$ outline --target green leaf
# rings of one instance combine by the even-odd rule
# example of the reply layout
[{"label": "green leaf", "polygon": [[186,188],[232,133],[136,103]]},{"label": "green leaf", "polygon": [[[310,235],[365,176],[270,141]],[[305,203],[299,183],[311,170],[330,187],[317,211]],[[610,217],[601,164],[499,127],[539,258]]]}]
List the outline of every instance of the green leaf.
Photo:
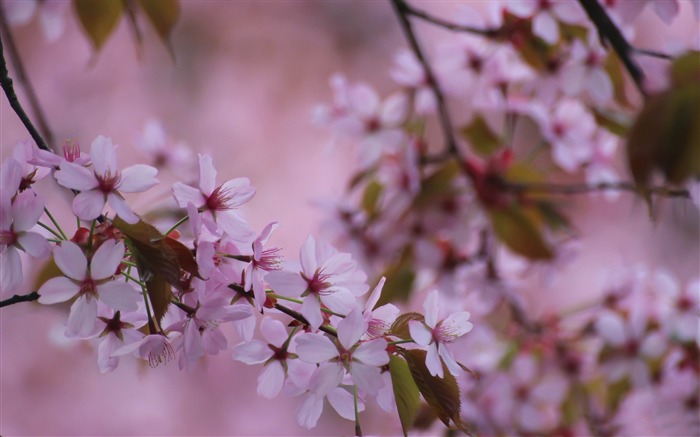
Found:
[{"label": "green leaf", "polygon": [[488,210],[489,215],[495,232],[499,239],[504,242],[509,249],[518,254],[534,260],[548,260],[553,258],[554,254],[552,250],[542,236],[537,224],[530,215],[526,213],[524,209],[516,205],[513,205],[505,209],[497,208],[492,208]]},{"label": "green leaf", "polygon": [[610,411],[614,412],[616,411],[627,394],[631,391],[632,387],[631,383],[628,377],[626,377],[618,381],[610,384],[609,384],[607,388],[607,392],[606,403]]},{"label": "green leaf", "polygon": [[389,367],[392,383],[393,391],[404,435],[406,436],[418,413],[420,405],[420,396],[418,387],[414,381],[406,361],[394,355],[390,357]]},{"label": "green leaf", "polygon": [[618,136],[622,137],[626,136],[630,128],[629,123],[619,118],[619,114],[607,113],[603,111],[598,110],[594,110],[594,116],[597,123],[612,133]]},{"label": "green leaf", "polygon": [[173,51],[170,42],[170,35],[178,20],[180,13],[180,6],[178,0],[139,0],[139,3],[149,21],[153,26],[162,41],[166,46],[172,55]]},{"label": "green leaf", "polygon": [[436,171],[422,181],[421,185],[421,189],[414,202],[417,208],[423,208],[435,204],[436,199],[440,199],[454,194],[453,180],[459,173],[459,168],[457,164],[454,160],[450,160]]},{"label": "green leaf", "polygon": [[625,74],[624,68],[619,58],[615,52],[609,51],[608,56],[605,63],[604,68],[611,80],[613,87],[615,101],[628,108],[633,106],[627,96]]},{"label": "green leaf", "polygon": [[449,427],[451,421],[461,430],[468,434],[472,435],[472,430],[463,422],[460,416],[461,404],[459,387],[456,380],[443,363],[443,368],[444,378],[439,378],[431,375],[425,364],[426,355],[426,351],[418,349],[412,350],[403,350],[399,353],[405,358],[414,381],[423,397],[427,403],[443,423]]},{"label": "green leaf", "polygon": [[94,47],[95,51],[99,51],[116,27],[123,13],[124,5],[123,0],[74,0],[74,6],[80,23]]},{"label": "green leaf", "polygon": [[459,133],[469,141],[472,150],[483,156],[490,156],[502,146],[503,142],[501,138],[493,132],[483,118],[478,115],[470,125],[460,128]]},{"label": "green leaf", "polygon": [[162,276],[155,275],[146,281],[146,288],[152,308],[153,313],[153,317],[159,325],[167,311],[173,297],[171,285],[167,283]]},{"label": "green leaf", "polygon": [[361,204],[363,208],[370,217],[374,216],[378,212],[377,205],[380,197],[383,190],[383,186],[376,181],[371,181],[366,187],[363,194]]},{"label": "green leaf", "polygon": [[700,62],[695,58],[699,55],[695,52],[675,60],[672,69],[673,78],[671,88],[647,99],[630,132],[627,145],[627,157],[631,173],[641,194],[649,201],[648,189],[655,172],[660,171],[668,182],[675,184],[683,184],[688,178],[700,176],[700,99]]},{"label": "green leaf", "polygon": [[387,280],[383,288],[381,296],[376,306],[380,306],[397,300],[406,301],[410,295],[415,278],[415,274],[413,266],[413,256],[411,247],[407,247],[402,254],[400,259],[394,264],[390,266],[383,272],[382,276],[386,276]]},{"label": "green leaf", "polygon": [[409,322],[413,320],[424,322],[424,317],[422,314],[414,312],[410,312],[408,313],[399,315],[394,322],[387,333],[387,334],[392,335],[398,337],[402,339],[411,339],[409,328]]}]

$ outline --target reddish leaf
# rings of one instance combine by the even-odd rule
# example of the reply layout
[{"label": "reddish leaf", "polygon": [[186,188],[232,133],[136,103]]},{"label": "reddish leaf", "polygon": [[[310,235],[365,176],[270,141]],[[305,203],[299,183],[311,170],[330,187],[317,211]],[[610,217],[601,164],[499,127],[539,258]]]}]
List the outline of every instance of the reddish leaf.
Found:
[{"label": "reddish leaf", "polygon": [[432,376],[426,366],[425,361],[427,353],[423,350],[415,349],[401,351],[401,355],[405,358],[415,383],[426,402],[430,406],[437,416],[446,426],[450,426],[450,420],[461,430],[466,433],[472,435],[472,430],[462,420],[460,416],[461,404],[459,387],[456,380],[443,363],[444,378],[440,378]]},{"label": "reddish leaf", "polygon": [[552,250],[542,236],[538,225],[532,217],[526,213],[524,209],[515,205],[513,205],[505,209],[490,208],[489,213],[494,231],[500,240],[504,242],[509,249],[516,253],[531,259],[542,260],[547,260],[553,258],[554,254]]},{"label": "reddish leaf", "polygon": [[180,13],[180,8],[178,0],[139,0],[139,3],[148,19],[153,26],[162,41],[166,46],[174,57],[170,41],[170,36],[174,27],[178,20]]},{"label": "reddish leaf", "polygon": [[411,320],[424,321],[424,315],[414,312],[410,312],[408,313],[399,315],[390,328],[388,334],[404,339],[410,339],[411,337],[408,325]]}]

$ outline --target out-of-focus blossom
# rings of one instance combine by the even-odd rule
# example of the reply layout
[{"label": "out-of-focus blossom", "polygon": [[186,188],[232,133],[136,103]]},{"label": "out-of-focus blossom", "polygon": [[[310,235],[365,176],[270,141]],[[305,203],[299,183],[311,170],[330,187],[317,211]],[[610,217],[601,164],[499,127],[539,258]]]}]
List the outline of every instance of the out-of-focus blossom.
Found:
[{"label": "out-of-focus blossom", "polygon": [[577,3],[566,0],[519,0],[505,2],[505,7],[508,11],[521,18],[532,18],[532,25],[533,33],[541,38],[547,43],[552,45],[558,42],[560,34],[559,29],[559,22],[563,22],[569,24],[575,24],[580,22],[584,16],[583,11]]}]

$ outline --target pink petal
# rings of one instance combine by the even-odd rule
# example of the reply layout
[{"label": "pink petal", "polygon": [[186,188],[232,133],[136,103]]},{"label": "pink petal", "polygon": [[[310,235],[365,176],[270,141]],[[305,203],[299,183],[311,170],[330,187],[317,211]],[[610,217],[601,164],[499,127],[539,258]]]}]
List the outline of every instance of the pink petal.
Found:
[{"label": "pink petal", "polygon": [[67,188],[82,191],[91,190],[99,186],[99,182],[94,173],[88,169],[80,165],[66,161],[62,161],[60,165],[60,169],[53,174],[59,184]]},{"label": "pink petal", "polygon": [[451,314],[441,322],[440,329],[452,337],[459,337],[471,331],[473,327],[472,323],[468,322],[470,318],[470,312],[459,312]]},{"label": "pink petal", "polygon": [[308,284],[298,273],[282,270],[270,272],[265,278],[266,281],[275,293],[288,297],[298,297],[307,289]]},{"label": "pink petal", "polygon": [[205,203],[205,199],[200,191],[190,186],[184,184],[180,182],[175,182],[172,186],[173,195],[176,201],[181,208],[186,208],[188,203],[192,203],[196,208],[202,207]]},{"label": "pink petal", "polygon": [[386,277],[382,276],[379,282],[375,287],[365,305],[365,311],[372,311],[381,297],[381,293],[384,285],[386,281]]},{"label": "pink petal", "polygon": [[88,221],[93,220],[100,216],[104,207],[106,200],[106,196],[102,191],[96,190],[90,190],[88,191],[83,191],[76,196],[73,201],[72,208],[75,215],[81,219]]},{"label": "pink petal", "polygon": [[80,286],[67,277],[62,276],[49,279],[39,288],[38,292],[40,295],[38,302],[42,304],[53,304],[66,301],[70,299],[80,291]]},{"label": "pink petal", "polygon": [[350,370],[353,381],[361,391],[371,395],[376,395],[379,388],[381,388],[384,382],[381,377],[381,370],[377,367],[372,366],[357,362],[352,362]]},{"label": "pink petal", "polygon": [[90,298],[86,298],[84,295],[80,297],[72,304],[67,324],[66,333],[66,337],[86,337],[91,335],[96,322],[97,312],[97,300]]},{"label": "pink petal", "polygon": [[343,366],[339,363],[325,363],[318,367],[311,377],[309,384],[309,390],[314,393],[320,396],[324,396],[339,385],[342,381],[345,374]]},{"label": "pink petal", "polygon": [[382,339],[376,339],[361,344],[352,354],[353,358],[354,359],[366,364],[373,366],[382,366],[389,363],[389,356],[386,350],[387,346],[386,340]]},{"label": "pink petal", "polygon": [[68,277],[78,281],[82,281],[85,279],[87,272],[87,260],[81,248],[74,243],[69,241],[62,241],[60,245],[55,247],[54,252],[54,261],[62,272]]},{"label": "pink petal", "polygon": [[235,208],[240,206],[249,201],[255,194],[256,190],[251,184],[249,178],[236,178],[225,182],[222,186],[222,191],[227,192],[231,195],[231,199],[226,203],[231,207]]},{"label": "pink petal", "polygon": [[653,9],[665,24],[670,25],[678,14],[680,10],[680,5],[678,0],[655,0],[653,3]]},{"label": "pink petal", "polygon": [[353,294],[345,290],[340,290],[326,295],[321,295],[321,300],[331,311],[343,314],[348,314],[357,305],[357,301],[353,295]]},{"label": "pink petal", "polygon": [[264,339],[269,343],[277,347],[281,347],[288,338],[288,333],[283,323],[278,320],[268,317],[264,317],[260,325],[260,331]]},{"label": "pink petal", "polygon": [[247,223],[242,219],[232,210],[226,210],[216,212],[216,222],[229,237],[234,241],[249,244],[254,237],[254,233]]},{"label": "pink petal", "polygon": [[183,346],[183,352],[188,361],[195,361],[204,355],[204,350],[201,335],[197,326],[194,320],[190,320],[186,327],[185,331],[183,334],[184,341]]},{"label": "pink petal", "polygon": [[209,197],[216,187],[216,180],[217,172],[213,165],[212,158],[209,154],[199,154],[199,187],[202,193]]},{"label": "pink petal", "polygon": [[307,393],[300,404],[296,411],[298,424],[307,429],[311,429],[315,427],[322,412],[323,406],[323,396],[318,396],[312,393]]},{"label": "pink petal", "polygon": [[409,323],[409,331],[413,340],[419,345],[425,347],[429,345],[433,340],[432,332],[426,328],[426,326],[422,322],[415,320],[411,320]]},{"label": "pink petal", "polygon": [[318,268],[317,258],[316,257],[316,243],[314,239],[310,234],[305,241],[300,249],[300,260],[303,271],[309,278],[313,276]]},{"label": "pink petal", "polygon": [[437,321],[439,309],[438,302],[438,294],[437,290],[432,290],[429,294],[425,301],[423,306],[425,314],[425,324],[431,328],[435,328]]},{"label": "pink petal", "polygon": [[258,377],[257,393],[261,396],[270,399],[276,397],[282,389],[285,379],[285,374],[284,369],[279,361],[274,360],[267,364],[260,373]]},{"label": "pink petal", "polygon": [[90,273],[92,278],[96,280],[106,279],[114,275],[124,256],[125,251],[125,247],[123,243],[116,240],[108,240],[101,244],[100,246],[94,254],[90,264]]},{"label": "pink petal", "polygon": [[443,358],[442,359],[449,371],[453,376],[459,376],[460,367],[457,363],[449,349],[448,349],[446,344],[439,344],[437,348],[439,356]]},{"label": "pink petal", "polygon": [[362,83],[355,86],[350,90],[349,97],[351,107],[363,118],[366,118],[374,116],[379,106],[379,98],[375,90],[366,84]]},{"label": "pink petal", "polygon": [[[330,392],[327,396],[328,401],[338,414],[342,417],[348,420],[355,420],[354,397],[350,392],[345,389],[338,387]],[[358,398],[358,412],[364,411],[364,403]]]},{"label": "pink petal", "polygon": [[367,325],[364,320],[361,311],[359,307],[355,307],[338,325],[338,339],[343,347],[348,351],[356,344],[367,329]]},{"label": "pink petal", "polygon": [[627,340],[626,327],[620,315],[610,312],[605,312],[596,320],[595,324],[596,330],[601,337],[607,342],[614,346],[622,346]]},{"label": "pink petal", "polygon": [[43,258],[47,256],[51,253],[51,247],[45,237],[35,232],[24,232],[18,236],[18,244],[30,255],[37,258]]},{"label": "pink petal", "polygon": [[436,376],[440,378],[444,377],[443,369],[438,352],[436,343],[432,343],[428,348],[426,358],[426,365],[431,375]]},{"label": "pink petal", "polygon": [[112,357],[111,354],[123,344],[116,335],[110,333],[102,340],[98,347],[98,366],[101,373],[106,373],[115,370],[119,362],[119,357]]},{"label": "pink petal", "polygon": [[536,16],[533,21],[533,33],[541,38],[546,42],[551,45],[555,44],[559,39],[559,26],[557,22],[551,14],[544,12]]},{"label": "pink petal", "polygon": [[295,337],[297,347],[296,350],[301,360],[311,363],[322,363],[338,356],[339,353],[335,345],[325,335],[306,333]]},{"label": "pink petal", "polygon": [[250,340],[252,341],[242,343],[235,346],[233,350],[233,359],[237,360],[249,365],[259,364],[263,363],[273,356],[273,351],[268,346],[268,344],[258,340]]},{"label": "pink petal", "polygon": [[121,195],[115,192],[110,192],[107,197],[110,206],[121,219],[130,224],[135,224],[140,220],[138,216],[133,212]]},{"label": "pink petal", "polygon": [[0,191],[0,205],[9,204],[11,197],[14,196],[21,182],[22,176],[22,168],[19,162],[13,158],[8,158],[0,167],[0,187],[3,187]]},{"label": "pink petal", "polygon": [[44,201],[32,190],[25,190],[17,195],[11,207],[11,214],[13,218],[13,228],[15,232],[23,232],[27,231],[36,225],[38,220],[42,216],[44,208]]},{"label": "pink petal", "polygon": [[92,162],[95,170],[95,174],[100,175],[105,175],[108,171],[114,176],[117,172],[117,166],[116,151],[115,147],[112,143],[110,138],[100,135],[91,143],[91,152]]},{"label": "pink petal", "polygon": [[116,310],[128,312],[134,311],[138,309],[138,302],[140,295],[132,286],[125,282],[115,280],[99,285],[97,291],[98,291],[99,299],[107,305]]},{"label": "pink petal", "polygon": [[121,175],[121,182],[118,188],[120,192],[131,193],[142,192],[148,190],[159,182],[156,178],[158,171],[156,168],[148,165],[138,164],[122,170]]},{"label": "pink petal", "polygon": [[307,296],[303,303],[299,312],[304,316],[313,330],[317,330],[319,326],[323,323],[323,317],[321,314],[321,304],[316,296]]},{"label": "pink petal", "polygon": [[2,287],[2,292],[8,292],[15,291],[21,284],[23,280],[22,264],[19,252],[16,247],[12,246],[6,248],[2,253],[0,260],[0,283]]}]

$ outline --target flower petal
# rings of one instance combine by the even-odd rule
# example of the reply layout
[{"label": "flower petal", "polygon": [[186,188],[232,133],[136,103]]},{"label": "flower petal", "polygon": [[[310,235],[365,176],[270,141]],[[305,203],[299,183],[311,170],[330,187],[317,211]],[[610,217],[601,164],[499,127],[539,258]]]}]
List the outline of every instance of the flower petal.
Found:
[{"label": "flower petal", "polygon": [[54,252],[54,261],[62,272],[67,276],[78,281],[83,281],[87,274],[87,260],[82,250],[74,243],[70,241],[62,241],[60,245],[55,247]]},{"label": "flower petal", "polygon": [[97,319],[97,303],[96,299],[88,298],[82,295],[72,304],[67,324],[66,333],[66,337],[87,337],[91,335]]},{"label": "flower petal", "polygon": [[415,320],[410,320],[409,323],[409,331],[413,340],[419,345],[424,347],[429,345],[433,341],[433,337],[432,333],[422,322]]},{"label": "flower petal", "polygon": [[98,187],[99,183],[94,173],[88,169],[80,165],[66,161],[62,161],[60,165],[60,169],[53,174],[59,184],[67,188],[82,191],[91,190]]},{"label": "flower petal", "polygon": [[435,328],[437,321],[439,309],[438,302],[438,294],[437,290],[432,290],[427,297],[423,305],[425,313],[425,324],[431,328]]},{"label": "flower petal", "polygon": [[250,365],[260,364],[263,363],[273,356],[273,351],[268,346],[268,344],[258,340],[251,340],[251,341],[238,344],[233,349],[233,359],[244,363]]},{"label": "flower petal", "polygon": [[91,156],[93,165],[95,170],[95,174],[100,175],[104,175],[109,172],[114,176],[117,172],[117,167],[116,148],[112,143],[111,139],[101,135],[100,135],[91,143]]},{"label": "flower petal", "polygon": [[102,191],[96,190],[89,190],[87,191],[83,191],[76,196],[73,201],[72,208],[75,215],[81,219],[88,221],[93,220],[100,216],[104,207],[106,200],[106,196]]},{"label": "flower petal", "polygon": [[444,378],[443,368],[438,352],[437,343],[432,343],[428,348],[426,358],[426,365],[431,375],[436,376],[440,378]]},{"label": "flower petal", "polygon": [[345,372],[343,366],[339,363],[325,363],[318,367],[311,377],[309,384],[309,390],[319,396],[325,396],[342,382]]},{"label": "flower petal", "polygon": [[213,165],[212,157],[207,154],[199,154],[199,187],[202,193],[209,197],[216,188],[216,180],[217,172]]},{"label": "flower petal", "polygon": [[255,195],[256,191],[254,187],[251,184],[249,178],[236,178],[225,182],[222,186],[222,191],[229,194],[230,198],[227,204],[229,207],[234,208],[241,206],[247,202]]},{"label": "flower petal", "polygon": [[25,190],[17,195],[11,207],[11,212],[13,219],[13,228],[15,232],[24,232],[29,230],[36,225],[38,220],[42,216],[44,208],[44,201],[32,190]]},{"label": "flower petal", "polygon": [[297,346],[296,351],[301,360],[311,363],[320,363],[325,362],[333,358],[337,357],[339,353],[335,345],[325,335],[321,334],[304,333],[295,337],[296,344]]},{"label": "flower petal", "polygon": [[36,258],[43,258],[47,256],[51,253],[51,247],[45,237],[35,232],[24,232],[18,236],[18,243],[28,254]]},{"label": "flower petal", "polygon": [[313,393],[307,393],[300,404],[296,411],[298,424],[307,429],[311,429],[315,427],[322,412],[323,406],[323,396],[318,396]]},{"label": "flower petal", "polygon": [[264,317],[260,325],[260,331],[264,339],[269,343],[277,347],[281,347],[288,338],[288,334],[284,325],[281,321],[268,317]]},{"label": "flower petal", "polygon": [[381,376],[381,372],[380,368],[355,361],[351,363],[350,370],[353,382],[356,384],[359,389],[368,394],[372,395],[376,395],[379,389],[383,386],[384,382]]},{"label": "flower petal", "polygon": [[38,292],[40,296],[38,302],[42,304],[53,304],[66,301],[76,295],[80,290],[80,286],[70,279],[64,276],[49,279],[39,288]]},{"label": "flower petal", "polygon": [[299,297],[306,289],[308,285],[306,281],[297,273],[284,270],[270,272],[265,278],[266,281],[274,291],[276,293],[288,297]]},{"label": "flower petal", "polygon": [[203,207],[205,200],[201,192],[195,188],[184,184],[180,182],[175,182],[172,186],[173,195],[176,201],[181,208],[186,208],[188,203],[192,203],[196,208]]},{"label": "flower petal", "polygon": [[138,222],[139,218],[132,210],[118,192],[110,192],[107,197],[110,206],[121,219],[130,224],[134,224]]},{"label": "flower petal", "polygon": [[138,304],[139,294],[132,286],[125,282],[115,280],[99,285],[97,288],[99,299],[107,305],[117,310],[128,312],[138,310]]},{"label": "flower petal", "polygon": [[338,325],[338,339],[343,347],[348,351],[356,344],[367,329],[367,325],[363,318],[360,307],[355,307]]},{"label": "flower petal", "polygon": [[118,187],[120,192],[131,193],[142,192],[148,190],[159,182],[156,176],[158,174],[158,170],[150,165],[138,164],[124,169],[121,173],[121,182]]},{"label": "flower petal", "polygon": [[382,366],[389,363],[389,356],[386,350],[387,346],[387,341],[384,339],[376,339],[363,343],[352,353],[353,359],[372,366]]},{"label": "flower petal", "polygon": [[0,283],[2,287],[2,292],[8,292],[15,291],[21,284],[23,280],[22,264],[18,249],[13,246],[12,247],[8,247],[2,252],[2,256],[0,258]]},{"label": "flower petal", "polygon": [[125,247],[123,243],[116,240],[107,240],[97,249],[90,263],[90,269],[91,277],[96,280],[100,280],[108,278],[114,275],[124,256],[125,251]]},{"label": "flower petal", "polygon": [[258,377],[257,393],[261,396],[270,399],[274,398],[278,395],[282,388],[285,380],[285,374],[284,369],[279,361],[275,360],[265,366]]},{"label": "flower petal", "polygon": [[317,297],[313,295],[307,297],[301,307],[300,312],[307,320],[309,324],[314,331],[318,329],[323,322],[323,317],[321,311],[320,303]]}]

